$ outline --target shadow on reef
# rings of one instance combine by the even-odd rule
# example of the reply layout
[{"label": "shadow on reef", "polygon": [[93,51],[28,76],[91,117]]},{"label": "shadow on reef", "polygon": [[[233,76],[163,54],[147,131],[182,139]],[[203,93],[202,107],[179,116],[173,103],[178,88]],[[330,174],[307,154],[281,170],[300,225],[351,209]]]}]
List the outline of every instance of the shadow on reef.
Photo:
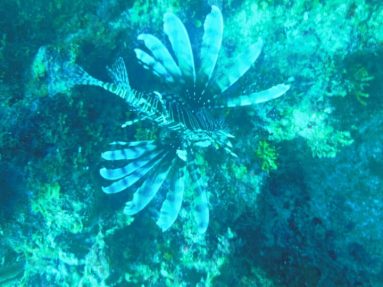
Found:
[{"label": "shadow on reef", "polygon": [[383,219],[382,203],[375,198],[379,193],[379,184],[382,180],[382,175],[377,175],[376,170],[383,170],[383,167],[376,162],[377,153],[382,155],[381,143],[383,138],[376,133],[382,122],[377,116],[366,123],[365,137],[369,137],[370,141],[359,142],[346,149],[333,159],[314,160],[307,156],[303,142],[297,141],[285,144],[280,151],[281,157],[280,168],[268,181],[258,199],[259,208],[253,225],[239,226],[236,233],[246,241],[243,248],[249,256],[250,266],[254,265],[259,266],[268,273],[269,278],[274,278],[276,285],[287,286],[375,286],[382,281],[383,265],[379,259],[382,255],[380,240],[382,233],[375,225]]},{"label": "shadow on reef", "polygon": [[12,165],[8,163],[0,163],[0,222],[8,221],[14,217],[20,204],[27,202],[27,194],[25,188],[23,177],[23,172],[19,169]]}]

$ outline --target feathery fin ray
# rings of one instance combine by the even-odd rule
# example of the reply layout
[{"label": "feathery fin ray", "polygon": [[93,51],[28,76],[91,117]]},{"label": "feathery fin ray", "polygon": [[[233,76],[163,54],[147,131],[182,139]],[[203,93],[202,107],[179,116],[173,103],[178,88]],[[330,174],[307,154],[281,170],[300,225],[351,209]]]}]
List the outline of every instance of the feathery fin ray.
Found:
[{"label": "feathery fin ray", "polygon": [[268,89],[258,92],[253,93],[248,95],[242,95],[234,98],[228,99],[226,106],[229,107],[239,107],[257,104],[262,103],[278,98],[283,95],[289,90],[290,86],[285,84],[280,84],[272,87]]},{"label": "feathery fin ray", "polygon": [[146,47],[151,53],[154,59],[161,63],[163,67],[167,70],[167,72],[171,74],[174,79],[181,80],[182,75],[180,70],[176,63],[171,55],[168,50],[160,40],[154,36],[150,34],[141,34],[136,38],[143,41]]},{"label": "feathery fin ray", "polygon": [[262,50],[263,42],[260,38],[258,41],[254,44],[249,47],[242,53],[234,59],[231,59],[231,62],[216,76],[214,81],[219,88],[222,94],[224,92],[244,75],[248,71],[252,64],[256,61],[260,54]]},{"label": "feathery fin ray", "polygon": [[149,162],[143,166],[127,176],[119,180],[114,182],[108,186],[102,188],[103,191],[108,194],[121,192],[122,191],[128,188],[134,184],[139,180],[145,176],[148,172],[160,164],[165,157],[168,153],[166,153],[161,156]]},{"label": "feathery fin ray", "polygon": [[179,67],[182,73],[186,78],[191,79],[194,84],[195,78],[194,58],[189,36],[184,25],[178,17],[172,13],[166,13],[164,16],[164,31],[168,38],[170,42],[174,53],[177,59]]},{"label": "feathery fin ray", "polygon": [[198,233],[202,234],[206,232],[209,222],[209,213],[208,200],[206,188],[206,181],[202,177],[197,164],[196,163],[194,154],[190,151],[191,158],[192,158],[190,162],[188,162],[187,168],[190,176],[195,185],[195,189],[197,194],[197,196],[194,201],[194,211],[195,219],[197,223],[197,227]]},{"label": "feathery fin ray", "polygon": [[150,55],[142,50],[137,48],[134,51],[138,60],[140,61],[144,68],[151,70],[155,75],[169,83],[173,83],[174,79],[172,75],[168,72],[162,64],[162,63],[158,61]]},{"label": "feathery fin ray", "polygon": [[157,145],[152,142],[148,142],[144,141],[136,144],[133,142],[125,148],[103,152],[101,155],[102,158],[106,160],[132,160],[136,159],[140,157],[146,153],[151,152],[157,148]]},{"label": "feathery fin ray", "polygon": [[133,215],[137,213],[143,209],[153,198],[159,190],[167,177],[170,170],[173,166],[175,161],[174,158],[172,162],[168,167],[163,170],[163,167],[168,163],[166,162],[158,168],[159,172],[148,177],[143,183],[137,190],[134,194],[132,200],[126,203],[124,210],[124,213],[128,215]]},{"label": "feathery fin ray", "polygon": [[222,42],[223,30],[223,20],[221,12],[219,8],[213,5],[210,14],[206,18],[204,24],[204,31],[201,48],[200,57],[200,68],[198,74],[200,81],[205,84],[209,81],[212,75],[217,62],[218,57]]},{"label": "feathery fin ray", "polygon": [[185,178],[186,166],[180,168],[175,172],[174,177],[171,184],[170,189],[167,193],[166,198],[162,204],[159,217],[156,223],[161,229],[163,232],[170,228],[177,218],[182,205],[184,189],[185,189]]},{"label": "feathery fin ray", "polygon": [[104,179],[113,181],[124,177],[132,173],[138,169],[141,168],[152,160],[159,155],[160,151],[156,151],[152,152],[148,153],[150,154],[145,154],[141,157],[140,157],[136,160],[132,161],[128,164],[122,167],[118,168],[106,168],[104,167],[100,169],[100,174]]},{"label": "feathery fin ray", "polygon": [[116,60],[116,61],[111,67],[107,67],[107,70],[109,75],[115,84],[123,86],[125,89],[130,90],[130,86],[127,72],[124,60],[120,57]]}]

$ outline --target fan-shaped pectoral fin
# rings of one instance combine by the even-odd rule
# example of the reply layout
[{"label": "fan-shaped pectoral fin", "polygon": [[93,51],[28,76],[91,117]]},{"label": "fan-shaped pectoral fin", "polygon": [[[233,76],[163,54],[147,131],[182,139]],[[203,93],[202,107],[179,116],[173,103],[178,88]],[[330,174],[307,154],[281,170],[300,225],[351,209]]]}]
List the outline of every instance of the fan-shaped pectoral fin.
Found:
[{"label": "fan-shaped pectoral fin", "polygon": [[223,18],[220,10],[217,6],[212,6],[211,12],[206,18],[204,24],[204,31],[201,48],[200,57],[200,67],[198,77],[203,84],[207,84],[211,77],[217,62],[218,57],[222,42],[223,30]]},{"label": "fan-shaped pectoral fin", "polygon": [[177,59],[179,67],[182,73],[186,78],[191,79],[194,84],[195,80],[195,75],[194,58],[189,36],[186,29],[184,25],[178,17],[172,13],[166,13],[164,16],[164,31],[168,38],[170,42],[174,53]]},{"label": "fan-shaped pectoral fin", "polygon": [[108,194],[121,192],[122,191],[130,187],[140,180],[144,178],[149,172],[156,169],[165,158],[168,153],[164,152],[157,157],[143,165],[142,167],[137,169],[133,172],[126,176],[114,182],[108,186],[102,188],[103,191]]},{"label": "fan-shaped pectoral fin", "polygon": [[166,179],[169,173],[175,162],[175,158],[169,163],[166,159],[159,167],[159,168],[152,172],[145,180],[139,188],[135,192],[131,201],[127,202],[124,209],[124,213],[128,215],[133,215],[137,213],[146,207],[148,203],[152,200],[159,190]]},{"label": "fan-shaped pectoral fin", "polygon": [[168,83],[174,83],[174,79],[172,75],[168,72],[161,62],[158,61],[150,55],[142,50],[137,48],[138,49],[134,49],[136,56],[138,60],[142,65],[145,68],[149,70],[155,75],[159,77],[161,79]]},{"label": "fan-shaped pectoral fin", "polygon": [[222,94],[224,92],[244,75],[248,71],[251,66],[257,59],[262,51],[263,42],[260,38],[257,42],[249,47],[243,52],[238,56],[233,59],[230,59],[230,63],[218,72],[213,81],[215,85],[217,85]]},{"label": "fan-shaped pectoral fin", "polygon": [[198,233],[202,234],[206,232],[209,222],[209,211],[207,191],[207,185],[205,180],[202,176],[199,168],[195,160],[194,156],[192,152],[190,152],[191,158],[192,159],[187,166],[188,173],[193,183],[194,188],[196,193],[196,197],[194,201],[194,216],[197,226]]},{"label": "fan-shaped pectoral fin", "polygon": [[179,68],[171,55],[168,50],[160,40],[154,36],[150,34],[141,34],[138,36],[138,40],[142,40],[153,56],[154,59],[161,63],[163,67],[167,70],[167,72],[171,74],[174,79],[181,81],[182,74],[180,68]]},{"label": "fan-shaped pectoral fin", "polygon": [[185,186],[185,179],[186,167],[184,166],[179,168],[174,172],[169,191],[167,193],[166,198],[163,203],[161,208],[159,217],[156,223],[163,231],[165,231],[170,228],[177,218],[182,205],[183,197]]},{"label": "fan-shaped pectoral fin", "polygon": [[279,84],[272,87],[268,89],[258,92],[253,93],[248,95],[243,95],[233,98],[228,99],[227,102],[226,106],[229,107],[239,107],[252,105],[266,102],[280,97],[286,93],[289,89],[290,85],[283,84]]}]

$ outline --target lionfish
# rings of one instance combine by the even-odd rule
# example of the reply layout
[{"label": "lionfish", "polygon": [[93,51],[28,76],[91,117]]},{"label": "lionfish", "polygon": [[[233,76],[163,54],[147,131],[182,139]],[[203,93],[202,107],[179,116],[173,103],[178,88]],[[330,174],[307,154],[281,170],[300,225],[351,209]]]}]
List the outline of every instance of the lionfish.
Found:
[{"label": "lionfish", "polygon": [[144,209],[162,188],[167,190],[166,196],[161,206],[156,224],[164,231],[170,228],[175,221],[180,211],[187,183],[191,183],[195,194],[194,205],[195,218],[198,232],[203,234],[207,230],[209,219],[207,184],[196,161],[196,150],[211,147],[224,150],[228,154],[235,156],[230,140],[234,137],[226,131],[221,122],[212,116],[213,112],[228,108],[243,107],[265,102],[279,97],[286,93],[289,88],[288,84],[279,84],[265,90],[245,95],[233,96],[227,93],[228,89],[244,75],[258,58],[262,50],[263,42],[259,39],[237,56],[229,59],[227,64],[222,69],[217,69],[217,60],[221,49],[223,34],[223,19],[220,9],[216,6],[211,6],[211,12],[206,16],[202,41],[198,62],[200,67],[196,67],[192,48],[188,33],[183,23],[175,14],[168,12],[163,17],[163,29],[170,43],[171,51],[156,36],[149,34],[140,34],[137,39],[143,43],[143,49],[137,47],[134,51],[139,63],[162,81],[166,91],[140,92],[131,88],[126,67],[121,57],[107,70],[113,82],[103,82],[90,75],[76,64],[64,63],[60,76],[71,85],[89,85],[99,87],[122,98],[136,115],[135,119],[126,122],[121,127],[126,127],[143,120],[150,121],[160,129],[160,136],[157,140],[119,141],[111,143],[112,148],[102,153],[101,158],[111,165],[100,169],[101,176],[110,184],[101,188],[107,194],[114,194],[135,187],[132,199],[124,205],[124,214],[133,215]]}]

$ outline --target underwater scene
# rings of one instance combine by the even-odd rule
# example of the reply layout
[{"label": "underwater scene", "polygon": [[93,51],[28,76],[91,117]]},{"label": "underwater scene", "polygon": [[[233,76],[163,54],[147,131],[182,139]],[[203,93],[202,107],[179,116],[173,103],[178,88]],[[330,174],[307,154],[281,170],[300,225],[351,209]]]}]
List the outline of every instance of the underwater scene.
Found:
[{"label": "underwater scene", "polygon": [[383,287],[383,2],[376,0],[225,0],[84,0],[78,1],[48,0],[1,0],[0,8],[0,286],[104,286],[203,287],[207,286],[304,287]]}]

